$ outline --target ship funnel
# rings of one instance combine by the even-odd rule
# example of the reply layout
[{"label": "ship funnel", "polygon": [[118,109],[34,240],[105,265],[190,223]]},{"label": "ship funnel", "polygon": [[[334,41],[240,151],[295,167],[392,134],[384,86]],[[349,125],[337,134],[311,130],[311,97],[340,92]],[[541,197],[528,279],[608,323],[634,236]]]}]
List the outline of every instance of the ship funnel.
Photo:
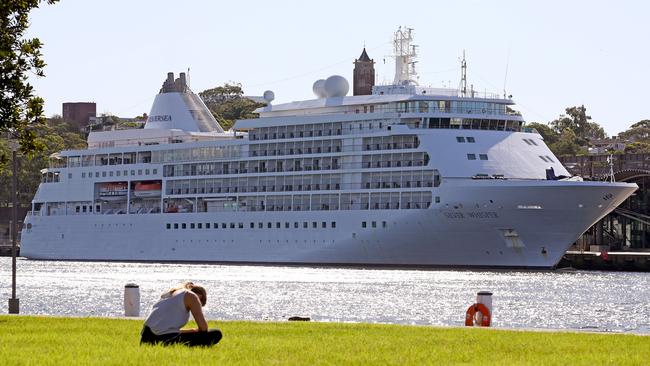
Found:
[{"label": "ship funnel", "polygon": [[155,98],[144,129],[178,129],[190,132],[224,132],[222,128],[199,96],[193,93],[187,86],[186,74],[182,71],[179,75],[179,78],[174,79],[174,72],[169,72],[161,88],[159,93]]}]

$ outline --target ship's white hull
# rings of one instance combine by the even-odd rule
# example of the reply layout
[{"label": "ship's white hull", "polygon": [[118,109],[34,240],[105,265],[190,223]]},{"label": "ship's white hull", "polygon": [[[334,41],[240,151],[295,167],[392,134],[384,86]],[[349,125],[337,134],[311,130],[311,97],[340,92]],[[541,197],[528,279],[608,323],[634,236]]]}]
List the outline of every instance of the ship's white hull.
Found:
[{"label": "ship's white hull", "polygon": [[550,268],[556,265],[568,247],[591,225],[616,207],[636,189],[634,184],[590,182],[468,180],[449,181],[442,185],[445,202],[433,204],[430,209],[272,212],[241,212],[109,215],[27,216],[22,234],[21,256],[38,259],[233,262],[421,266]]}]

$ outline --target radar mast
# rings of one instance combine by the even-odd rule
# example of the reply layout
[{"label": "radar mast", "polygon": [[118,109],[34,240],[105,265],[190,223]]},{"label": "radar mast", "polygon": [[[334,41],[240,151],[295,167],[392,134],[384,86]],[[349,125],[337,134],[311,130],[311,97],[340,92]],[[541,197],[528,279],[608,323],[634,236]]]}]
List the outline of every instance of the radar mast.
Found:
[{"label": "radar mast", "polygon": [[395,73],[394,85],[418,85],[417,80],[417,74],[415,68],[417,54],[416,49],[418,46],[412,44],[413,38],[412,34],[413,28],[404,28],[403,31],[401,25],[395,33],[394,42]]}]

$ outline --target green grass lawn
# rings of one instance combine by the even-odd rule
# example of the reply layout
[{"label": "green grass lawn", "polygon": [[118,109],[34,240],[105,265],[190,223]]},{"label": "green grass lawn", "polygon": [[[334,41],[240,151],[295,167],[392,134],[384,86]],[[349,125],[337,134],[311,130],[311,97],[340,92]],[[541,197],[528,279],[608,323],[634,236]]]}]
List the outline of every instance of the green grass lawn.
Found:
[{"label": "green grass lawn", "polygon": [[388,365],[420,365],[424,364],[441,365],[650,365],[650,337],[633,335],[553,332],[508,331],[495,329],[441,328],[418,326],[301,322],[227,322],[209,323],[223,330],[224,338],[215,348],[190,348],[183,346],[139,346],[139,332],[142,325],[142,320],[95,318],[71,318],[16,316],[2,315],[0,319],[0,365],[210,365]]}]

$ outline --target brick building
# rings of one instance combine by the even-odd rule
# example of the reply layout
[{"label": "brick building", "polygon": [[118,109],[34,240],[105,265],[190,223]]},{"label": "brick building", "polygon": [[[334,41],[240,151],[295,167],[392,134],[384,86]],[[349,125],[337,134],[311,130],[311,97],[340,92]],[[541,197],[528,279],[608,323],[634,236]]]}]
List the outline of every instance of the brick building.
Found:
[{"label": "brick building", "polygon": [[70,102],[68,103],[63,103],[62,110],[62,116],[64,120],[73,121],[77,123],[80,128],[86,128],[89,124],[90,117],[96,117],[96,103],[92,102]]}]

